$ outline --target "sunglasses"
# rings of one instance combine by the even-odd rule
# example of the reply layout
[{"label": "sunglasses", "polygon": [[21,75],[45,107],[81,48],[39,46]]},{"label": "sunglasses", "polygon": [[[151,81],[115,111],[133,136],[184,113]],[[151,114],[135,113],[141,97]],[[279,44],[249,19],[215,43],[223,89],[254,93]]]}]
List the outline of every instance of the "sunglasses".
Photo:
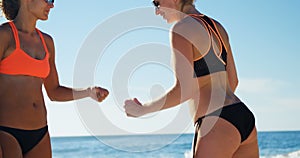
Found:
[{"label": "sunglasses", "polygon": [[44,1],[48,4],[53,4],[54,2],[54,0],[46,0]]},{"label": "sunglasses", "polygon": [[160,3],[158,1],[154,0],[152,2],[156,9],[159,9],[160,5]]}]

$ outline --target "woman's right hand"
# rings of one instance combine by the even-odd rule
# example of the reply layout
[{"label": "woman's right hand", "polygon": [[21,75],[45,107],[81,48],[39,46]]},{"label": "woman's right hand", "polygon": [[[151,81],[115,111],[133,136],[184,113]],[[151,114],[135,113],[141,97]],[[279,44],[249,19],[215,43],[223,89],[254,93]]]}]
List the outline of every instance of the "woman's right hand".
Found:
[{"label": "woman's right hand", "polygon": [[125,104],[124,107],[126,114],[129,117],[139,117],[145,114],[146,114],[145,108],[140,101],[136,98],[132,99],[130,99],[125,101],[124,104]]},{"label": "woman's right hand", "polygon": [[109,91],[106,89],[99,87],[90,87],[92,88],[88,88],[89,94],[90,97],[95,100],[99,102],[101,102],[109,95]]}]

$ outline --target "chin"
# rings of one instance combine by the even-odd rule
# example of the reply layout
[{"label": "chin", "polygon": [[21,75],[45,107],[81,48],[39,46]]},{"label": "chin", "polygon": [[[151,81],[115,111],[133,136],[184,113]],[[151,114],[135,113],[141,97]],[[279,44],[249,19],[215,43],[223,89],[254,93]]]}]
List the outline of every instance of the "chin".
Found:
[{"label": "chin", "polygon": [[48,16],[44,17],[38,18],[43,21],[48,20]]}]

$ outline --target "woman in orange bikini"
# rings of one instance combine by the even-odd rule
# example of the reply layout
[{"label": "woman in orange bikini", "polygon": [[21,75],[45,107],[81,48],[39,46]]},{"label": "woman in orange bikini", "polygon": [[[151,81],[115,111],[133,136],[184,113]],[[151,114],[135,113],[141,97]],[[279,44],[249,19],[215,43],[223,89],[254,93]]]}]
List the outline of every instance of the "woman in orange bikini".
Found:
[{"label": "woman in orange bikini", "polygon": [[19,157],[30,158],[51,158],[51,147],[47,124],[47,114],[42,89],[43,84],[50,99],[54,101],[68,101],[81,98],[90,97],[100,102],[108,95],[108,90],[98,87],[94,87],[81,90],[77,90],[67,87],[61,86],[59,82],[55,64],[55,52],[53,39],[48,35],[40,31],[36,27],[37,20],[47,20],[49,12],[54,6],[53,4],[54,0],[1,0],[1,8],[9,22],[5,23],[0,26],[0,158],[15,158]]},{"label": "woman in orange bikini", "polygon": [[145,114],[173,107],[189,100],[191,104],[191,110],[195,127],[195,134],[193,146],[193,157],[198,158],[258,158],[259,155],[254,115],[247,107],[234,93],[238,82],[236,70],[232,53],[226,31],[219,22],[199,12],[194,5],[194,0],[154,0],[153,3],[156,8],[156,14],[160,15],[170,23],[177,22],[173,27],[171,31],[171,43],[175,74],[177,79],[174,87],[163,96],[149,103],[142,104],[136,99],[125,101],[125,110],[128,116],[141,116]]}]

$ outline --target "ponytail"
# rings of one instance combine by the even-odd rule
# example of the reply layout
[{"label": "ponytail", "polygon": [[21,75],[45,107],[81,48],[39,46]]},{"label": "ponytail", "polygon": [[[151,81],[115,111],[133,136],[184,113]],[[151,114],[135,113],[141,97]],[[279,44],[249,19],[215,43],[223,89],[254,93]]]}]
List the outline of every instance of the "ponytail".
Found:
[{"label": "ponytail", "polygon": [[17,15],[19,10],[20,4],[20,0],[1,0],[0,3],[0,7],[7,20],[11,20],[15,19],[15,18]]},{"label": "ponytail", "polygon": [[183,11],[185,5],[187,4],[194,5],[195,0],[181,0],[181,7],[180,11]]}]

